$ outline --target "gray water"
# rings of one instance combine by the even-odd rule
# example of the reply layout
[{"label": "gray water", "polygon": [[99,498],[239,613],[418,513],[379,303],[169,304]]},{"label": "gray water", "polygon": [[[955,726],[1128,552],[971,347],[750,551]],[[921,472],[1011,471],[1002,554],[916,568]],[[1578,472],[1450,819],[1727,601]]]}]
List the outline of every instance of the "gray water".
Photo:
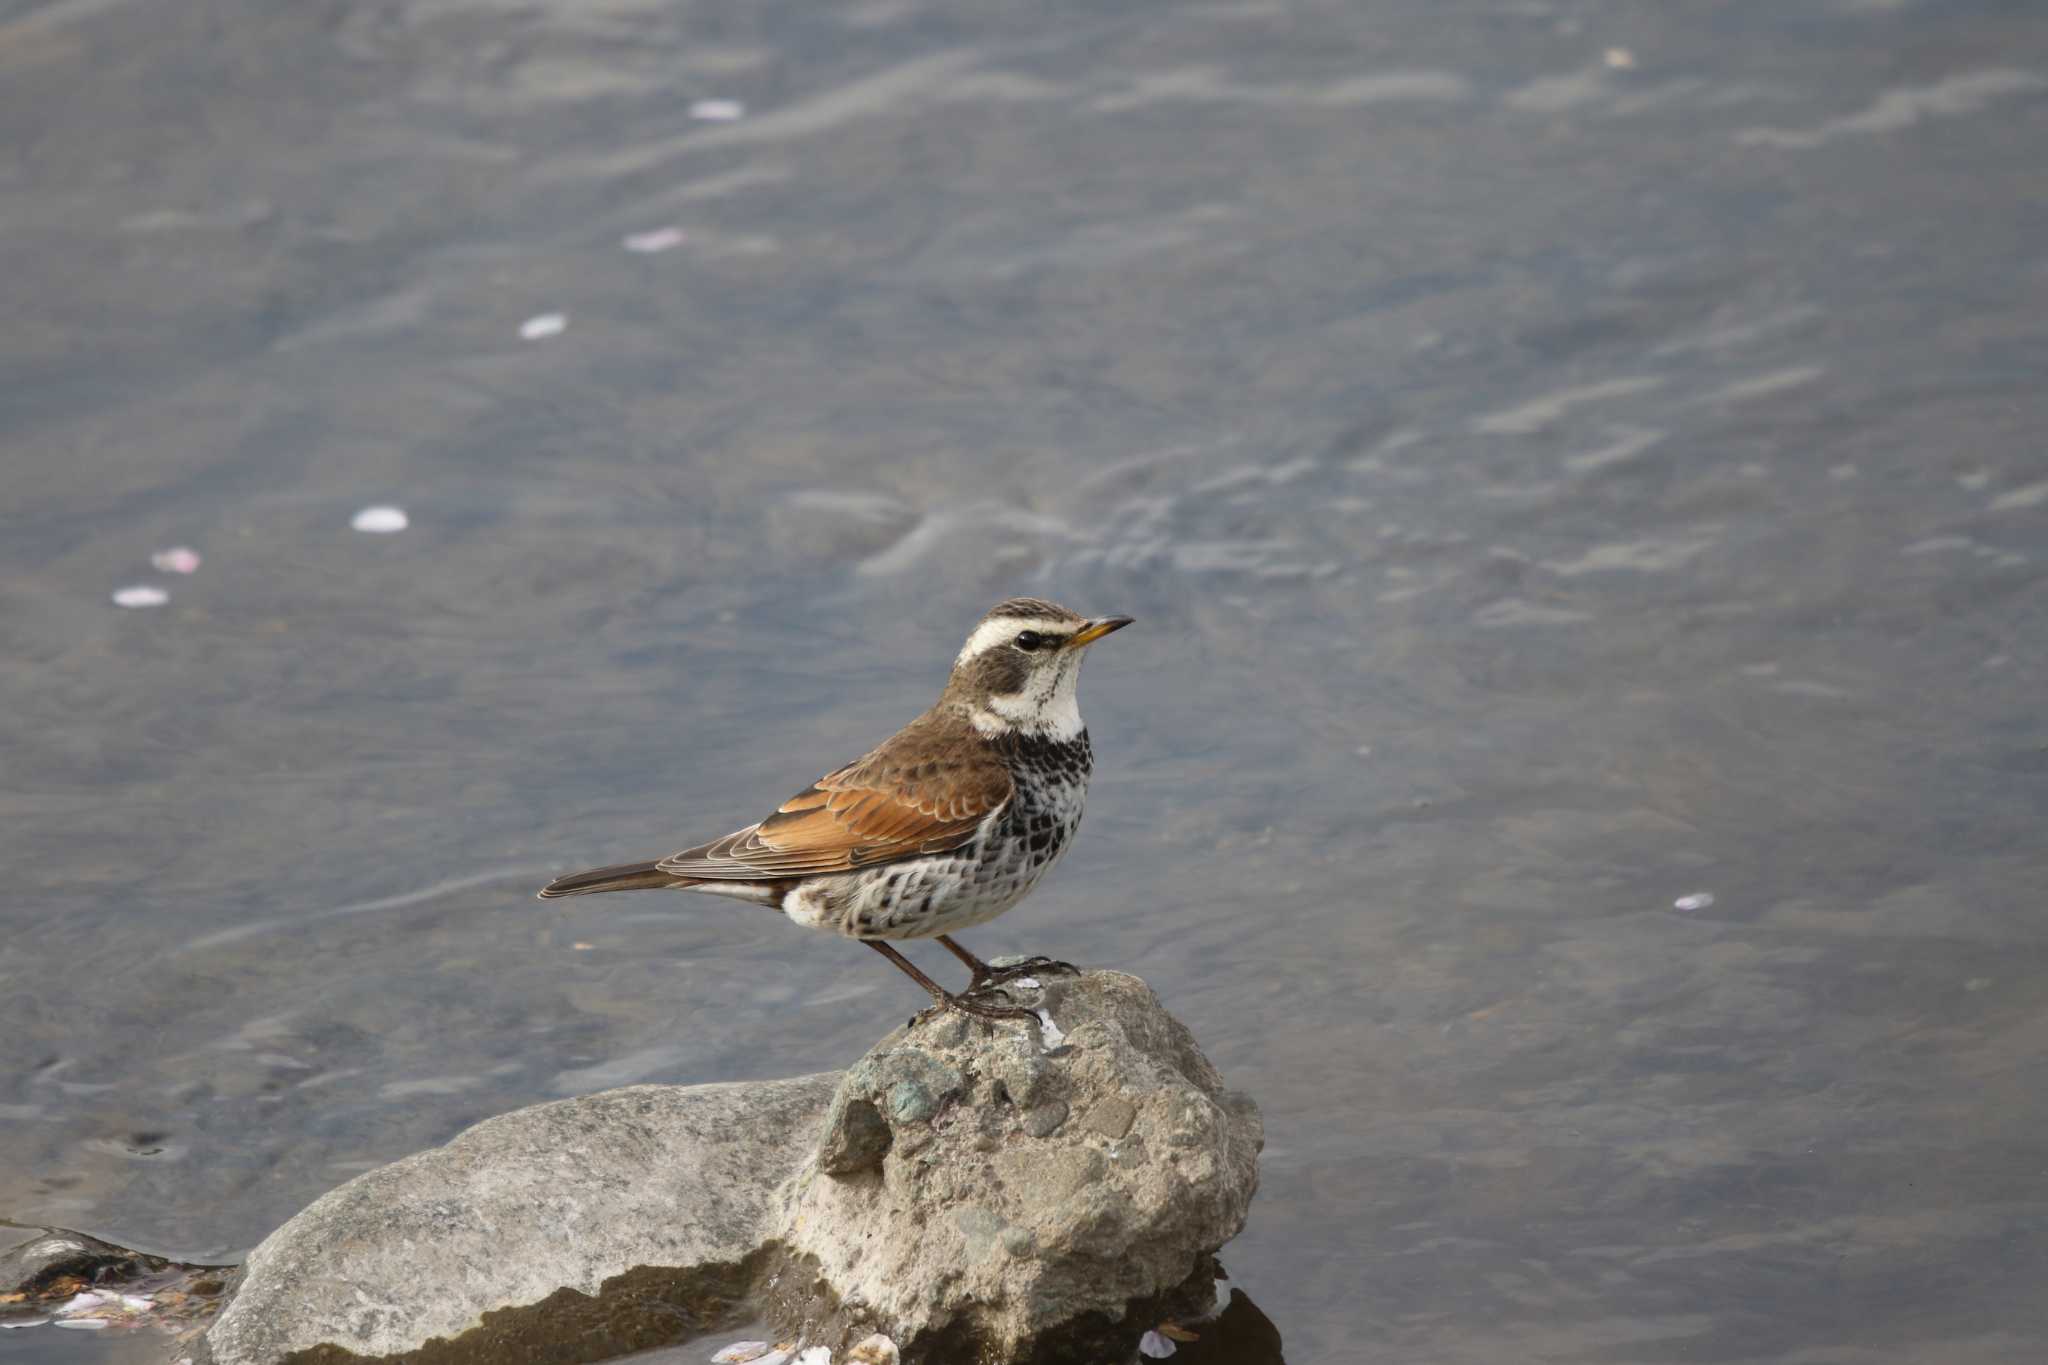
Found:
[{"label": "gray water", "polygon": [[[1224,1262],[1304,1362],[2034,1362],[2048,1333],[2048,716],[2048,14],[1995,0],[1266,4],[387,0],[373,4],[0,2],[1,741],[7,891],[0,922],[0,1214],[196,1260],[236,1257],[323,1190],[511,1107],[636,1081],[695,1082],[841,1067],[923,1001],[869,952],[721,902],[635,897],[541,905],[531,893],[552,871],[665,852],[747,822],[921,710],[978,613],[1016,591],[1140,620],[1094,653],[1083,689],[1100,768],[1078,848],[1024,908],[967,939],[979,952],[1038,951],[1143,974],[1268,1117],[1263,1194]],[[44,1330],[0,1333],[0,1356],[67,1359],[85,1344]],[[401,534],[351,531],[358,508],[405,508]],[[149,555],[182,544],[204,556],[191,576],[152,571]],[[124,611],[109,594],[153,583],[169,603]],[[679,246],[632,252],[623,239],[670,226]],[[740,101],[740,119],[693,118],[695,100]]]}]

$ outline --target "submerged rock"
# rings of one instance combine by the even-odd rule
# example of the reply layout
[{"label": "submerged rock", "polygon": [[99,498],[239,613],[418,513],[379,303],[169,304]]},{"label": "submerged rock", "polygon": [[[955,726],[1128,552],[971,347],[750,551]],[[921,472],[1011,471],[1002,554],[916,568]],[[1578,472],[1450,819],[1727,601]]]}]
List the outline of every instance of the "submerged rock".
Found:
[{"label": "submerged rock", "polygon": [[1056,1020],[1066,1042],[1047,1054],[1042,1031],[942,1015],[892,1034],[844,1075],[690,1087],[642,1085],[530,1108],[484,1122],[441,1147],[367,1173],[318,1200],[257,1247],[199,1355],[220,1365],[261,1365],[286,1360],[601,1360],[764,1316],[784,1339],[846,1357],[879,1336],[896,1345],[903,1363],[1064,1359],[1079,1351],[1127,1354],[1151,1325],[1175,1313],[1199,1315],[1212,1303],[1213,1252],[1241,1228],[1256,1186],[1260,1125],[1251,1101],[1227,1092],[1187,1031],[1134,976],[1099,972],[1013,990]]},{"label": "submerged rock", "polygon": [[223,1287],[223,1267],[180,1263],[122,1247],[70,1230],[36,1228],[0,1222],[0,1329],[48,1326],[89,1330],[148,1327],[174,1334],[192,1334],[211,1317]]},{"label": "submerged rock", "polygon": [[53,1287],[68,1293],[73,1282],[86,1284],[129,1279],[169,1264],[159,1258],[149,1257],[80,1233],[0,1223],[0,1296],[22,1300]]}]

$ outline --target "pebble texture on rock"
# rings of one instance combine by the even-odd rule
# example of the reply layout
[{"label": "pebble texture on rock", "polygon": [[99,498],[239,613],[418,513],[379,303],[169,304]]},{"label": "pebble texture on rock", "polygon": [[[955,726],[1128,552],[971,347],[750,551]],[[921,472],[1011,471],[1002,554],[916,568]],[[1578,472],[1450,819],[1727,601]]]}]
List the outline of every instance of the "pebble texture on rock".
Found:
[{"label": "pebble texture on rock", "polygon": [[598,1360],[689,1336],[742,1314],[765,1313],[784,1335],[840,1354],[871,1332],[894,1338],[906,1365],[1055,1356],[1083,1319],[1095,1340],[1133,1304],[1208,1292],[1209,1254],[1240,1230],[1256,1187],[1260,1124],[1250,1100],[1228,1093],[1188,1033],[1138,978],[1106,972],[1012,987],[1019,1001],[1050,1012],[1066,1039],[1048,1053],[1039,1029],[939,1015],[889,1036],[846,1074],[692,1087],[642,1085],[539,1106],[480,1123],[446,1145],[368,1173],[325,1195],[259,1245],[199,1355],[220,1365],[269,1365],[286,1360]]}]

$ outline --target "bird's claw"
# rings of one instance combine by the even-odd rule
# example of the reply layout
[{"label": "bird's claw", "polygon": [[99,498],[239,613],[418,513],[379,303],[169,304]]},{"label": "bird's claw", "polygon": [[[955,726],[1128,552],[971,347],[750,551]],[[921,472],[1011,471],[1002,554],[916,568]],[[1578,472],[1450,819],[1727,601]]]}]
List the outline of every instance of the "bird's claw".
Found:
[{"label": "bird's claw", "polygon": [[999,983],[1038,973],[1079,976],[1083,971],[1071,963],[1043,956],[1035,956],[1024,960],[994,969],[978,985]]},{"label": "bird's claw", "polygon": [[1014,1006],[989,1003],[975,997],[975,992],[971,990],[957,995],[951,995],[916,1015],[910,1021],[909,1027],[914,1027],[949,1011],[986,1021],[1036,1021],[1038,1017],[1035,1012]]}]

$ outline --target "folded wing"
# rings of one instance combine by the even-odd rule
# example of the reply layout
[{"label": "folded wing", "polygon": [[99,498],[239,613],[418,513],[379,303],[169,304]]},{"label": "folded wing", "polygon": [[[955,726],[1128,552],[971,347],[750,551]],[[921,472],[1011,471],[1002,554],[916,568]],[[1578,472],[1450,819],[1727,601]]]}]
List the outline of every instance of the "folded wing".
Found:
[{"label": "folded wing", "polygon": [[955,744],[906,743],[908,731],[864,758],[820,779],[759,823],[658,862],[659,871],[677,876],[715,880],[774,880],[850,870],[910,857],[950,851],[969,843],[983,823],[1011,798],[1013,785],[1005,766],[967,735]]}]

